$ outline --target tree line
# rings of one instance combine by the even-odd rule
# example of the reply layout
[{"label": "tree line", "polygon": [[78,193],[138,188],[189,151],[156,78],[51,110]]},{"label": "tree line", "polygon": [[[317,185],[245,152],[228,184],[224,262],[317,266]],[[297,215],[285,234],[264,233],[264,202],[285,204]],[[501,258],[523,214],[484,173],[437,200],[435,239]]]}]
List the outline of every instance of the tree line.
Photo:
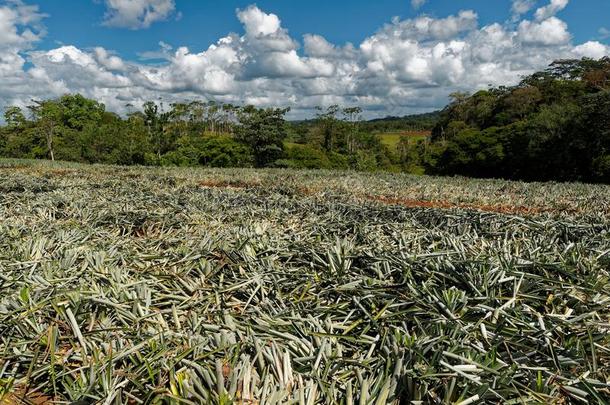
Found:
[{"label": "tree line", "polygon": [[[361,108],[334,105],[318,109],[313,120],[291,122],[286,120],[287,108],[263,108],[197,101],[165,105],[151,101],[123,117],[106,110],[103,104],[74,93],[53,100],[35,101],[26,108],[10,107],[4,112],[5,124],[0,129],[0,156],[128,165],[162,165],[185,166],[312,168],[401,171],[405,172],[530,180],[566,180],[610,182],[610,57],[600,59],[558,60],[544,70],[523,78],[516,86],[491,88],[471,94],[454,93],[450,104],[440,112],[367,121],[363,120]],[[383,132],[432,130],[430,136],[402,136],[395,145],[382,142]]]},{"label": "tree line", "polygon": [[503,178],[520,180],[610,182],[610,57],[600,59],[562,60],[554,62],[545,70],[526,77],[516,86],[491,88],[471,95],[457,93],[452,95],[452,101],[442,112],[429,140],[410,146],[409,156],[415,166],[419,165],[428,173],[432,174]]},{"label": "tree line", "polygon": [[290,122],[284,119],[290,108],[262,108],[207,102],[173,103],[166,108],[163,104],[149,101],[138,110],[123,117],[106,110],[103,104],[76,94],[67,94],[57,99],[36,101],[26,108],[10,107],[5,111],[5,125],[0,128],[0,155],[5,157],[43,159],[126,165],[317,168],[371,170],[399,170],[399,160],[393,152],[382,144],[376,135],[362,119],[362,110],[358,107],[341,108],[337,105],[318,109],[315,119],[305,122]]},{"label": "tree line", "polygon": [[[274,157],[272,151],[274,147],[281,149],[285,132],[283,128],[285,109],[257,109],[253,107],[242,108],[209,102],[174,103],[167,110],[160,104],[150,101],[145,103],[140,110],[129,114],[124,118],[114,113],[106,111],[103,104],[76,94],[68,94],[57,99],[34,102],[24,110],[17,107],[9,107],[5,113],[5,125],[0,131],[0,151],[3,156],[19,158],[32,158],[127,165],[170,165],[189,166],[202,165],[223,167],[234,166],[265,165]],[[265,132],[265,148],[250,138],[251,130]]]}]

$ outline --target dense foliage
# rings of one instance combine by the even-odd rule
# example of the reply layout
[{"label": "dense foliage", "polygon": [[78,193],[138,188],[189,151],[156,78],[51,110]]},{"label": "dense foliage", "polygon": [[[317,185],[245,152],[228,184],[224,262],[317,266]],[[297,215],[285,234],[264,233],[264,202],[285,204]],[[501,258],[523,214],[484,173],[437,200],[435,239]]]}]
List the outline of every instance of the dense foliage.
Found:
[{"label": "dense foliage", "polygon": [[604,404],[610,402],[610,215],[610,185],[534,183],[377,173],[234,169],[167,169],[0,160],[0,404],[415,404]]},{"label": "dense foliage", "polygon": [[146,102],[141,111],[133,112],[124,118],[106,111],[104,105],[77,94],[35,103],[25,111],[17,107],[9,107],[5,113],[5,126],[0,129],[0,156],[15,158],[38,158],[67,161],[129,165],[189,166],[329,168],[369,170],[397,168],[397,155],[383,145],[374,133],[364,130],[359,108],[344,108],[333,106],[319,113],[315,120],[307,124],[286,122],[285,116],[289,109],[271,108],[263,109],[250,106],[241,107],[225,104],[195,102],[173,104],[167,109],[161,104]]},{"label": "dense foliage", "polygon": [[[389,116],[382,118],[373,119],[366,121],[361,121],[359,124],[362,130],[369,132],[378,133],[416,131],[427,131],[432,129],[438,121],[440,116],[440,111],[405,116],[403,117]],[[298,133],[304,133],[317,126],[318,122],[315,118],[311,120],[295,121],[290,123],[291,128]],[[356,111],[355,108],[346,109],[348,117],[352,112]]]},{"label": "dense foliage", "polygon": [[420,143],[415,154],[430,173],[533,180],[576,180],[610,182],[610,57],[599,60],[564,60],[555,62],[546,70],[524,78],[517,86],[495,88],[478,92],[469,97],[463,94],[454,94],[452,103],[441,113],[441,117],[433,131],[431,142]]},{"label": "dense foliage", "polygon": [[[0,133],[0,150],[4,156],[23,158],[44,158],[91,163],[194,166],[198,165],[222,167],[233,166],[248,166],[254,163],[258,142],[248,139],[239,140],[234,134],[239,125],[238,115],[245,121],[254,116],[264,116],[276,110],[258,109],[251,107],[241,109],[230,105],[195,102],[187,104],[173,104],[167,112],[162,106],[152,102],[145,103],[142,110],[130,114],[125,118],[106,111],[104,105],[77,95],[66,95],[58,99],[38,102],[29,107],[29,120],[20,108],[10,107],[5,114],[6,125]],[[283,120],[271,123],[278,127],[280,132],[284,124]]]}]

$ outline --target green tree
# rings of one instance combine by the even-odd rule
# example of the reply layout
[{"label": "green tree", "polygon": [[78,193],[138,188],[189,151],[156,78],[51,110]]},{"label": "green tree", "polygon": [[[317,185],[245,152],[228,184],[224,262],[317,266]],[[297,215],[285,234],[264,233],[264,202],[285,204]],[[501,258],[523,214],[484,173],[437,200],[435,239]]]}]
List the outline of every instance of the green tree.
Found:
[{"label": "green tree", "polygon": [[66,127],[80,132],[86,125],[93,124],[99,124],[104,116],[106,106],[94,100],[88,99],[79,94],[69,95],[61,96],[57,103],[61,113],[61,124]]},{"label": "green tree", "polygon": [[359,130],[359,124],[362,118],[362,108],[358,106],[353,107],[343,108],[343,114],[350,126],[346,142],[347,150],[348,153],[353,153],[355,148],[354,147],[354,139],[356,134]]},{"label": "green tree", "polygon": [[212,167],[246,167],[252,165],[252,153],[248,146],[238,142],[232,138],[227,136],[214,136],[199,139],[200,143],[195,144],[199,151],[199,164]]},{"label": "green tree", "polygon": [[239,125],[236,132],[236,139],[250,147],[254,156],[254,162],[257,167],[271,166],[282,157],[284,150],[284,141],[287,135],[285,119],[285,114],[291,109],[287,108],[271,108],[259,109],[253,106],[247,106],[240,111],[239,118]]},{"label": "green tree", "polygon": [[37,123],[37,127],[43,135],[46,141],[47,150],[50,158],[53,162],[55,159],[55,143],[54,145],[56,129],[62,122],[62,109],[60,104],[54,100],[48,100],[46,101],[34,101],[33,105],[28,106]]},{"label": "green tree", "polygon": [[157,159],[160,159],[162,154],[172,150],[175,146],[174,144],[177,138],[173,132],[171,123],[172,111],[165,112],[162,103],[159,105],[152,101],[146,101],[143,106],[143,110],[144,122],[146,126],[148,134],[148,142],[152,146]]},{"label": "green tree", "polygon": [[437,170],[444,174],[458,174],[476,177],[493,177],[497,176],[504,157],[504,152],[503,147],[499,140],[495,135],[493,129],[484,131],[473,129],[468,129],[461,132],[446,144],[444,151],[441,155],[437,166]]},{"label": "green tree", "polygon": [[6,109],[4,116],[5,121],[9,130],[22,127],[26,124],[26,119],[24,114],[20,107],[15,106],[11,106]]},{"label": "green tree", "polygon": [[316,116],[316,120],[318,125],[318,128],[322,136],[322,147],[328,152],[332,152],[335,145],[335,141],[340,128],[340,121],[337,116],[341,108],[337,105],[331,105],[324,110],[322,107],[317,107],[318,112]]},{"label": "green tree", "polygon": [[287,148],[285,158],[279,161],[278,165],[282,167],[298,169],[327,169],[332,167],[331,161],[325,153],[324,151],[312,145],[303,145],[295,144]]}]

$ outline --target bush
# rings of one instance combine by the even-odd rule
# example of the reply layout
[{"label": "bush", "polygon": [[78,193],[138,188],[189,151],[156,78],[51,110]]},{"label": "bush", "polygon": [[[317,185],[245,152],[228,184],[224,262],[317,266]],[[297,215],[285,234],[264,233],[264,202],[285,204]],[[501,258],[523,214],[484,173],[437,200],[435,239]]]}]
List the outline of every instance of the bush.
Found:
[{"label": "bush", "polygon": [[287,148],[285,154],[285,158],[277,161],[276,165],[280,167],[302,169],[306,168],[309,169],[322,169],[331,168],[331,163],[327,155],[322,150],[310,145],[304,145],[296,144]]},{"label": "bush", "polygon": [[252,153],[249,147],[236,141],[232,138],[227,136],[206,137],[198,146],[199,152],[198,164],[211,167],[244,167],[251,166],[253,160]]},{"label": "bush", "polygon": [[466,129],[458,134],[451,140],[447,142],[446,148],[442,153],[438,162],[438,168],[442,172],[452,174],[458,174],[477,177],[493,177],[497,175],[498,169],[502,165],[504,157],[504,152],[503,147],[499,140],[495,135],[495,130],[485,131],[481,131],[474,129]]},{"label": "bush", "polygon": [[183,146],[174,151],[168,152],[162,156],[160,162],[162,166],[174,166],[185,167],[194,166],[198,165],[200,152],[195,148],[191,146]]},{"label": "bush", "polygon": [[336,152],[332,152],[328,154],[328,156],[331,166],[331,168],[336,169],[349,169],[350,167],[349,160],[348,156],[346,156]]},{"label": "bush", "polygon": [[593,165],[593,173],[596,180],[602,182],[606,183],[610,183],[610,154],[606,154],[594,160]]}]

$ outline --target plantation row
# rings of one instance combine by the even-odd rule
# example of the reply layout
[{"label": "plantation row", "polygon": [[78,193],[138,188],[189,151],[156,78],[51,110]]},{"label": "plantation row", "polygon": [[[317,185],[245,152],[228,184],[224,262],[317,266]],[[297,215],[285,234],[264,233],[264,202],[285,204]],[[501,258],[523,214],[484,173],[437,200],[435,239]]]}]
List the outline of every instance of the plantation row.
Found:
[{"label": "plantation row", "polygon": [[263,404],[392,403],[602,403],[610,401],[610,224],[607,216],[610,187],[557,184],[548,185],[396,175],[265,170],[154,169],[6,161],[0,163],[0,402],[81,401],[85,403],[259,403]]}]

